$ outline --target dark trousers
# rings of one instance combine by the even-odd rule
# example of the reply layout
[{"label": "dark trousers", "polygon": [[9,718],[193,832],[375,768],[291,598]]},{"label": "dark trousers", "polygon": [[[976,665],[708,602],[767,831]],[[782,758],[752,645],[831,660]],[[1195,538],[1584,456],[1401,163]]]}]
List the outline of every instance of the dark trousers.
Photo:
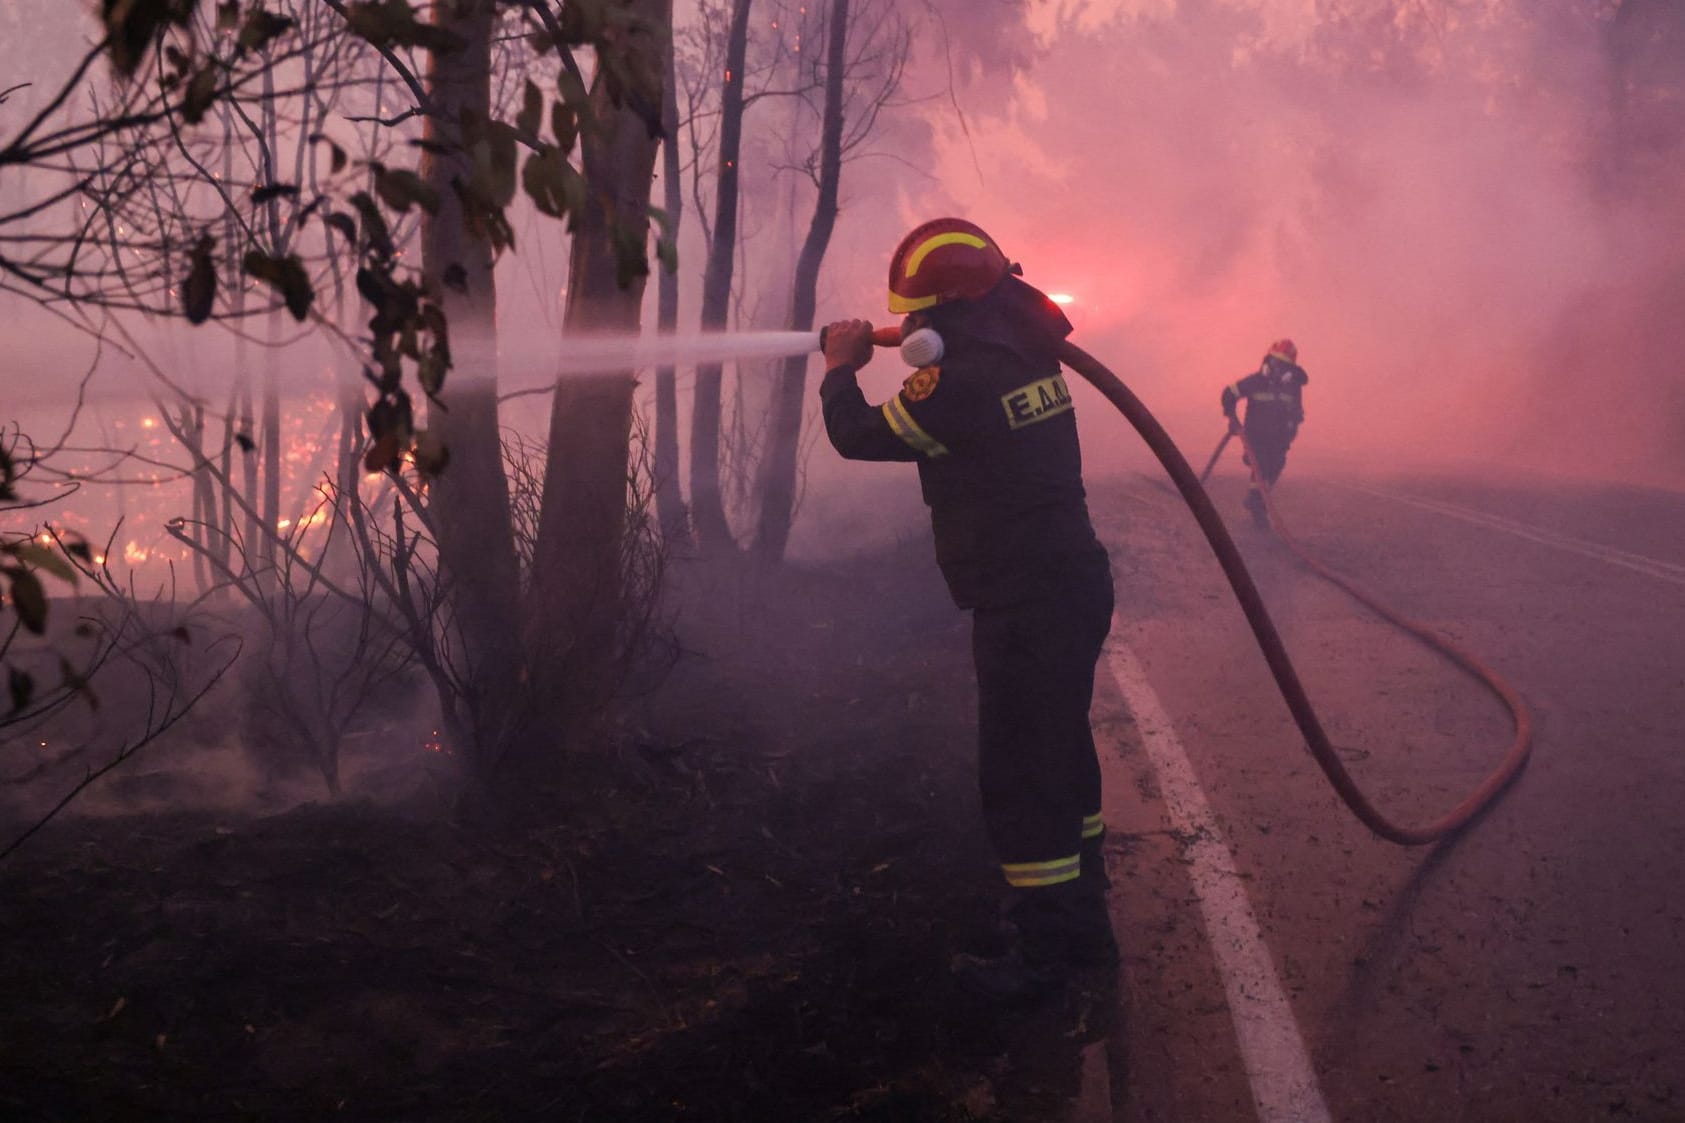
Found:
[{"label": "dark trousers", "polygon": [[1028,890],[1062,884],[1078,877],[1085,827],[1091,839],[1099,829],[1100,770],[1089,720],[1095,669],[1111,620],[1113,592],[1109,565],[1103,553],[1043,574],[1046,594],[1006,607],[974,610],[973,649],[979,695],[979,775],[985,824],[993,848],[1011,884]]},{"label": "dark trousers", "polygon": [[1273,487],[1283,472],[1292,435],[1276,430],[1263,430],[1255,432],[1249,429],[1247,433],[1247,444],[1259,475],[1266,486]]}]

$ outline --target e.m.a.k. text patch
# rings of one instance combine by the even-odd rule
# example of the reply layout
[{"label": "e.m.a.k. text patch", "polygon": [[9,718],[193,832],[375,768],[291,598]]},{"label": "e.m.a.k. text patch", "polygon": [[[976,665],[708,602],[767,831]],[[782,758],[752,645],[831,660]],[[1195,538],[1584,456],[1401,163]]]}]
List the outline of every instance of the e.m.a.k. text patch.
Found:
[{"label": "e.m.a.k. text patch", "polygon": [[1067,385],[1059,374],[1019,388],[1000,397],[1010,428],[1017,429],[1072,410],[1072,401]]}]

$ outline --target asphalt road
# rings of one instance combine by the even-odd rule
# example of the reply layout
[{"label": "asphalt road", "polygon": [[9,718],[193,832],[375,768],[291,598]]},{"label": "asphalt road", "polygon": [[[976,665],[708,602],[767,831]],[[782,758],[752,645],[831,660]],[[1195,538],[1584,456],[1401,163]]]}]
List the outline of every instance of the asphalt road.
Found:
[{"label": "asphalt road", "polygon": [[[1685,1120],[1685,495],[1602,486],[1495,485],[1469,479],[1349,479],[1302,473],[1284,479],[1278,505],[1300,543],[1398,608],[1454,636],[1508,678],[1530,704],[1538,728],[1531,764],[1491,811],[1449,843],[1406,849],[1374,838],[1338,801],[1301,742],[1214,560],[1179,501],[1141,475],[1093,482],[1094,519],[1113,553],[1120,607],[1094,713],[1107,771],[1115,918],[1125,953],[1125,1078],[1112,1078],[1110,1118],[1133,1120],[1481,1121]],[[1240,510],[1241,477],[1219,474],[1212,491],[1231,523],[1325,724],[1363,787],[1390,817],[1414,825],[1438,819],[1497,763],[1511,736],[1507,711],[1476,682],[1302,567]]]}]

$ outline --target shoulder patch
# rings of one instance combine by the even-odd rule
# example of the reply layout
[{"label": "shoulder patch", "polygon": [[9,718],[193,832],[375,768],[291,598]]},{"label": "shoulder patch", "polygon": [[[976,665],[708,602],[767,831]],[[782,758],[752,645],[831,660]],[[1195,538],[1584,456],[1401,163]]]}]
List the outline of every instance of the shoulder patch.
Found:
[{"label": "shoulder patch", "polygon": [[1054,375],[1019,388],[1001,397],[1000,401],[1005,411],[1008,426],[1015,430],[1070,411],[1074,406],[1067,386],[1061,375]]},{"label": "shoulder patch", "polygon": [[909,401],[918,402],[928,399],[936,390],[940,377],[940,366],[933,365],[918,369],[904,381],[903,392]]}]

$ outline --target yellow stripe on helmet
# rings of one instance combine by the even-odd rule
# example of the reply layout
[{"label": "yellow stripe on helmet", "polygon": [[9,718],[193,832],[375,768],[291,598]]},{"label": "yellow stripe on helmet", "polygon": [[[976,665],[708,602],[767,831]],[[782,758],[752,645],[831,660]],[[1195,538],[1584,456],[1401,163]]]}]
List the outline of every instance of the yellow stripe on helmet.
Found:
[{"label": "yellow stripe on helmet", "polygon": [[889,297],[889,311],[895,314],[904,315],[931,307],[937,304],[941,298],[937,294],[919,298],[911,298],[903,297],[891,291]]},{"label": "yellow stripe on helmet", "polygon": [[937,249],[950,245],[960,244],[980,249],[987,249],[989,244],[985,239],[964,232],[948,232],[931,237],[922,243],[908,257],[903,268],[903,276],[909,278],[916,275],[926,257]]}]

